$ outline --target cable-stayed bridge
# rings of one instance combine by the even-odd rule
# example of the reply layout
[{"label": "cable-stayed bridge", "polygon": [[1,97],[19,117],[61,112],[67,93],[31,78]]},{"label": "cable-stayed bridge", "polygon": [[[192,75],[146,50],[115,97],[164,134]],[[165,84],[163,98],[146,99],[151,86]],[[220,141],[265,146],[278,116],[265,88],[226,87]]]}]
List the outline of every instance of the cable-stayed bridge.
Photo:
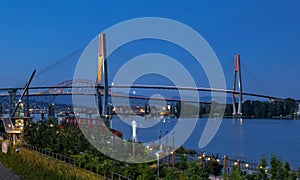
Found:
[{"label": "cable-stayed bridge", "polygon": [[[272,101],[277,100],[281,101],[283,98],[274,96],[269,94],[264,94],[253,92],[245,92],[243,89],[240,55],[235,55],[233,66],[234,71],[233,88],[231,89],[222,89],[206,87],[199,87],[179,86],[167,84],[158,84],[155,79],[148,79],[144,84],[140,83],[128,84],[115,84],[108,80],[112,79],[113,74],[108,73],[118,71],[108,61],[106,55],[106,45],[105,34],[101,33],[99,39],[98,61],[97,74],[95,74],[95,81],[84,79],[72,79],[76,63],[84,49],[79,49],[50,66],[39,72],[34,78],[26,93],[27,98],[34,97],[50,97],[51,102],[58,96],[82,95],[87,96],[93,96],[100,101],[102,111],[102,115],[106,115],[109,102],[108,97],[130,98],[137,101],[142,100],[144,102],[150,100],[173,102],[186,102],[199,103],[201,102],[189,98],[185,99],[184,97],[179,98],[175,95],[167,97],[152,97],[153,92],[143,94],[143,92],[148,91],[160,92],[161,91],[167,92],[174,91],[194,91],[198,93],[202,92],[207,93],[223,93],[232,96],[232,104],[238,104],[233,106],[233,116],[242,116],[242,102],[244,96],[262,98]],[[5,101],[16,101],[16,97],[21,96],[21,92],[24,88],[23,83],[19,83],[12,86],[0,87],[0,97],[3,103]],[[126,94],[113,90],[116,89],[131,89],[132,93]],[[202,101],[201,103],[211,103],[212,99],[209,101]],[[136,93],[137,90],[141,90],[142,94]],[[13,102],[8,103],[13,107]],[[27,103],[26,109],[29,108]]]}]

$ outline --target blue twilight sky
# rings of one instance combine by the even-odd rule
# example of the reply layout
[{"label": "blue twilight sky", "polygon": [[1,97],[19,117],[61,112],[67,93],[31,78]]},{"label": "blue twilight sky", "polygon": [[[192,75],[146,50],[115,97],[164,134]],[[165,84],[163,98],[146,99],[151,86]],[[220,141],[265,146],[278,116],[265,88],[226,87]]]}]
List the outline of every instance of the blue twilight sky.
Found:
[{"label": "blue twilight sky", "polygon": [[[191,27],[201,34],[209,43],[224,66],[233,59],[235,53],[241,54],[241,59],[247,68],[257,79],[242,82],[245,86],[259,87],[256,81],[260,81],[274,96],[283,97],[292,97],[300,99],[300,82],[298,77],[300,65],[300,2],[296,0],[276,1],[261,1],[257,0],[241,1],[235,0],[219,1],[213,0],[209,1],[187,0],[183,1],[167,0],[159,0],[143,1],[139,0],[123,1],[72,1],[50,0],[43,1],[1,0],[0,6],[0,87],[11,81],[22,81],[27,78],[34,68],[42,69],[54,63],[65,56],[86,45],[101,31],[115,24],[132,18],[153,16],[174,19]],[[232,77],[232,68],[228,77]]]}]

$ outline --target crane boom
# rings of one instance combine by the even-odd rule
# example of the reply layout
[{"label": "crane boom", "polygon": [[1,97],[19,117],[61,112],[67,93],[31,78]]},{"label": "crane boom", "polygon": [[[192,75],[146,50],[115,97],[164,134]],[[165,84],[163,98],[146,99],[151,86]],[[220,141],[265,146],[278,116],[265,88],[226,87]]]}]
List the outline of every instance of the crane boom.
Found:
[{"label": "crane boom", "polygon": [[15,113],[16,112],[18,107],[22,101],[23,98],[25,94],[28,89],[31,82],[36,72],[36,71],[35,69],[32,73],[30,78],[27,83],[26,83],[22,93],[17,103],[17,104],[10,115],[10,118],[14,117]]}]

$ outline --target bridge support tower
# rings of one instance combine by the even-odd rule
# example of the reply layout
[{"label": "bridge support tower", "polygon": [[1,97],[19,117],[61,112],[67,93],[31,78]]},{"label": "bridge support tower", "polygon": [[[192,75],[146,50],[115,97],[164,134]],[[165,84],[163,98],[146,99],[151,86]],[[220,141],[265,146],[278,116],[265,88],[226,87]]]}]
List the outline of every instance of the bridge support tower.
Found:
[{"label": "bridge support tower", "polygon": [[[240,59],[240,55],[238,54],[237,53],[234,57],[234,72],[233,87],[233,91],[237,91],[237,85],[238,87],[238,94],[233,93],[233,98],[232,96],[233,104],[233,117],[236,118],[241,117],[242,115],[242,83],[241,74]],[[236,98],[237,96],[239,101],[238,103],[238,107],[236,110]]]},{"label": "bridge support tower", "polygon": [[[97,79],[97,83],[98,103],[100,115],[103,116],[107,117],[108,115],[108,79],[106,55],[106,34],[104,33],[100,33],[99,38],[98,60]],[[104,90],[103,90],[100,88],[102,77],[103,74],[103,80]],[[102,104],[101,97],[101,92],[103,92],[103,102]]]}]

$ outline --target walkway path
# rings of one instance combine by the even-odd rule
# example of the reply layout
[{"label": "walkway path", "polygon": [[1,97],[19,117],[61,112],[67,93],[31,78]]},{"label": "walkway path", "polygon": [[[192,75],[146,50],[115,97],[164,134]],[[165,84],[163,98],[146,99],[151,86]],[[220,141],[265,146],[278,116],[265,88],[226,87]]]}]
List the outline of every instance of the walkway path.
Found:
[{"label": "walkway path", "polygon": [[14,173],[13,171],[7,168],[0,163],[0,180],[21,180],[22,178]]}]

